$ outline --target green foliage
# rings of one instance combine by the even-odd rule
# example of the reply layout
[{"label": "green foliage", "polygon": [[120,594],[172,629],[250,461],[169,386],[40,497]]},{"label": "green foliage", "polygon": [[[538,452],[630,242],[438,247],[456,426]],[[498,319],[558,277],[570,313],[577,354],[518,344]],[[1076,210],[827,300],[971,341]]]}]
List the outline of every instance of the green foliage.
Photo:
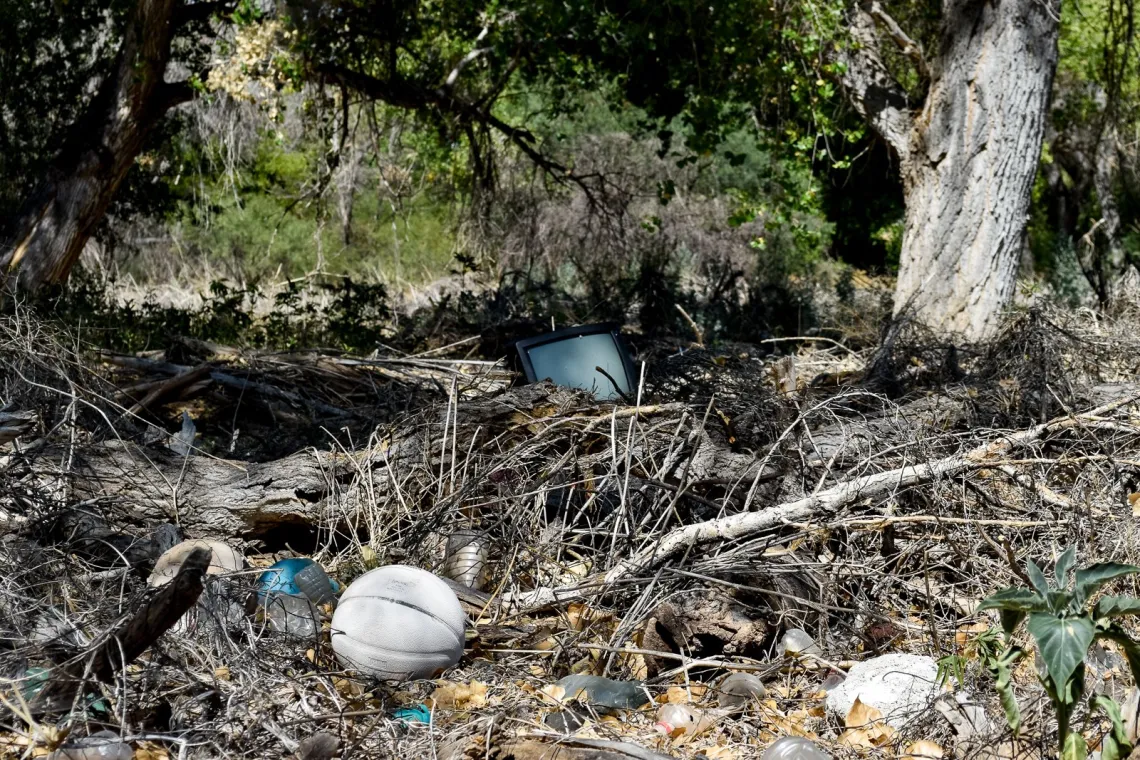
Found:
[{"label": "green foliage", "polygon": [[44,314],[69,326],[83,343],[125,353],[164,348],[179,338],[194,338],[237,347],[288,350],[322,347],[360,354],[372,353],[390,333],[393,318],[385,286],[344,279],[292,281],[273,296],[271,310],[263,309],[265,297],[257,286],[233,287],[221,282],[212,283],[198,308],[174,308],[149,299],[141,303],[120,303],[111,297],[112,288],[77,275],[65,289],[45,295],[39,307]]},{"label": "green foliage", "polygon": [[[1025,652],[1013,643],[1013,635],[1023,620],[1036,643],[1039,656],[1044,664],[1044,671],[1038,670],[1039,678],[1054,708],[1058,723],[1058,743],[1062,759],[1083,758],[1087,756],[1087,745],[1081,733],[1069,730],[1072,716],[1084,693],[1084,662],[1089,648],[1097,639],[1113,641],[1124,651],[1136,680],[1140,683],[1140,646],[1114,619],[1122,616],[1140,614],[1140,600],[1132,597],[1104,597],[1090,608],[1088,602],[1102,586],[1116,579],[1140,573],[1140,567],[1115,563],[1100,563],[1072,572],[1076,556],[1075,547],[1069,547],[1058,560],[1051,580],[1029,559],[1025,571],[1033,589],[1006,588],[983,600],[978,610],[996,609],[1001,612],[1006,638],[1006,650],[989,662],[1010,727],[1016,732],[1020,726],[1020,713],[1011,687],[1011,668]],[[1124,758],[1132,751],[1124,732],[1118,705],[1106,696],[1098,696],[1089,700],[1089,711],[1101,709],[1112,722],[1113,730],[1102,744],[1102,758]]]}]

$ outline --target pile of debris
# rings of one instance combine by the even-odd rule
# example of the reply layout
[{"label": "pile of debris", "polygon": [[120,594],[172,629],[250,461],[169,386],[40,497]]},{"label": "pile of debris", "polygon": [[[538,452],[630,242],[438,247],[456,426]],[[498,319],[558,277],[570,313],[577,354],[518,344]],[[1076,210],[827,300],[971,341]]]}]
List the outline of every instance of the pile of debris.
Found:
[{"label": "pile of debris", "polygon": [[[641,404],[601,404],[587,394],[547,384],[517,385],[494,358],[396,355],[363,359],[318,352],[271,356],[178,340],[164,355],[118,356],[78,351],[40,325],[7,324],[0,381],[0,669],[1,741],[11,753],[63,757],[404,757],[597,760],[651,758],[1044,756],[1054,731],[1030,660],[1013,673],[1026,725],[1011,735],[977,650],[998,620],[974,609],[995,588],[1015,584],[1027,556],[1046,566],[1069,544],[1097,560],[1135,561],[1140,455],[1140,386],[1133,383],[1140,330],[1069,315],[1031,313],[1018,318],[1002,341],[966,353],[899,327],[875,350],[855,352],[834,341],[801,341],[795,354],[771,355],[768,347],[696,348],[661,356],[648,373]],[[462,612],[462,652],[448,650],[408,622],[403,637],[377,629],[371,648],[433,651],[447,668],[391,670],[345,654],[347,600],[393,565],[414,567],[448,589],[396,600],[410,610],[451,593]],[[1104,648],[1089,687],[1124,698],[1132,683],[1122,656]],[[329,581],[305,586],[310,566]]]}]

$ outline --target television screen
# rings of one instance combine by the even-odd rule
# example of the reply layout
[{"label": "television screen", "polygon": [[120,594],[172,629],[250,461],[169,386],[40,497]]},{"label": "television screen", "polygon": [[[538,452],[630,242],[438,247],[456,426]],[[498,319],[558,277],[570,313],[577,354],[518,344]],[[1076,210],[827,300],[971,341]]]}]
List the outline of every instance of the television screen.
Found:
[{"label": "television screen", "polygon": [[[548,379],[557,385],[591,391],[599,400],[613,400],[632,395],[632,365],[616,327],[609,325],[591,325],[577,328],[568,328],[521,341],[517,345],[529,381],[534,382]],[[599,366],[609,377],[597,371]]]}]

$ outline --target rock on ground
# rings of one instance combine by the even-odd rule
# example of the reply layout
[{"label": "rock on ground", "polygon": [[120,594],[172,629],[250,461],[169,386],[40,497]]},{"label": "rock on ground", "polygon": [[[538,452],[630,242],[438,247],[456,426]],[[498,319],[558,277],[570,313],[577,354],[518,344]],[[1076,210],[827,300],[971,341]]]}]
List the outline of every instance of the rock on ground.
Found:
[{"label": "rock on ground", "polygon": [[902,654],[888,654],[859,663],[852,667],[846,680],[829,692],[826,701],[827,710],[844,720],[856,699],[881,711],[887,724],[897,728],[923,713],[939,692],[936,684],[937,666],[932,658],[920,655]]}]

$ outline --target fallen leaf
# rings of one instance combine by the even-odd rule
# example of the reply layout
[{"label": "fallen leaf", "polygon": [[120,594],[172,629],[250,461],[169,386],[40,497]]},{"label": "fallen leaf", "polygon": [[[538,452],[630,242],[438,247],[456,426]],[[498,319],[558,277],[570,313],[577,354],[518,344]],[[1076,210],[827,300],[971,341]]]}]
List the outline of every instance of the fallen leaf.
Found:
[{"label": "fallen leaf", "polygon": [[960,647],[964,647],[972,641],[977,634],[985,632],[989,630],[989,624],[985,622],[978,622],[973,624],[960,626],[956,631],[955,636],[955,642]]},{"label": "fallen leaf", "polygon": [[566,689],[556,684],[550,684],[539,690],[539,694],[547,701],[553,702],[555,704],[562,704],[566,698]]},{"label": "fallen leaf", "polygon": [[859,698],[856,698],[845,719],[845,727],[850,728],[860,728],[882,720],[883,716],[882,712],[877,708],[862,702]]},{"label": "fallen leaf", "polygon": [[134,751],[133,760],[169,760],[169,754],[165,748],[161,745],[151,742],[144,741],[139,744],[138,748]]},{"label": "fallen leaf", "polygon": [[702,750],[703,755],[710,760],[735,760],[739,757],[739,753],[736,748],[729,746],[716,746]]},{"label": "fallen leaf", "polygon": [[216,679],[223,681],[227,681],[231,680],[231,674],[230,669],[226,666],[221,666],[216,668],[214,674]]},{"label": "fallen leaf", "polygon": [[1128,500],[1132,510],[1133,517],[1140,517],[1140,493],[1135,492],[1128,495]]},{"label": "fallen leaf", "polygon": [[943,756],[944,752],[941,746],[929,740],[919,740],[909,745],[902,756],[903,760],[940,760]]},{"label": "fallen leaf", "polygon": [[486,706],[488,686],[477,681],[465,684],[441,681],[428,699],[434,707],[448,709],[476,709]]},{"label": "fallen leaf", "polygon": [[839,736],[838,741],[843,746],[868,749],[884,746],[893,738],[895,730],[882,721],[883,715],[881,711],[874,707],[866,704],[857,698],[845,719],[846,730]]}]

